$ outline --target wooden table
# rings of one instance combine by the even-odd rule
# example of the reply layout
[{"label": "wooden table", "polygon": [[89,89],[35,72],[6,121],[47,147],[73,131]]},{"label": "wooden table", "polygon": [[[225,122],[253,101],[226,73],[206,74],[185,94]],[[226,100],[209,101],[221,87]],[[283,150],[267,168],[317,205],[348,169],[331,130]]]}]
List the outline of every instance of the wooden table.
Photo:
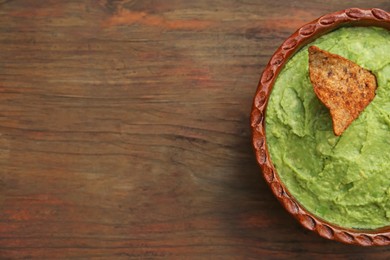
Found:
[{"label": "wooden table", "polygon": [[253,155],[249,122],[252,98],[262,69],[279,44],[298,27],[323,14],[353,6],[390,9],[390,1],[276,1],[207,1],[167,1],[71,0],[0,0],[0,259],[25,258],[48,259],[70,258],[125,259],[129,258],[206,259],[291,258],[301,256],[305,259],[323,257],[331,259],[351,257],[362,259],[390,259],[390,248],[359,248],[326,240],[303,228],[282,209],[263,180]]}]

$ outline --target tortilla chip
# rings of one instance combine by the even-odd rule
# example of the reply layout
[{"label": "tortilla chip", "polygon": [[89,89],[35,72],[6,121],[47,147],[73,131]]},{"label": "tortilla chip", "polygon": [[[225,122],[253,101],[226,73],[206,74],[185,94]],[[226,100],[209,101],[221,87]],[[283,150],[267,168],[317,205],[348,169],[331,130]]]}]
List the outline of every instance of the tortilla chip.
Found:
[{"label": "tortilla chip", "polygon": [[372,73],[349,60],[335,54],[322,50],[315,46],[309,46],[309,69],[310,79],[313,85],[314,91],[320,100],[330,111],[332,119],[334,133],[338,136],[342,134],[347,128],[369,104],[374,99],[377,86],[376,79]]}]

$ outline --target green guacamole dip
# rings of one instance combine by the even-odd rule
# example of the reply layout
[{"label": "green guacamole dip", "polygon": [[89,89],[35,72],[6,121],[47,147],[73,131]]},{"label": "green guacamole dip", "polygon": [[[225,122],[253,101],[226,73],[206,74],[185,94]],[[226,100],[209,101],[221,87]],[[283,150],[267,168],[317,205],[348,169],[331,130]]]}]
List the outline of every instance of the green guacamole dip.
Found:
[{"label": "green guacamole dip", "polygon": [[289,60],[277,78],[268,103],[266,114],[266,136],[271,158],[281,178],[288,190],[299,202],[302,206],[315,215],[329,222],[343,227],[363,229],[373,229],[390,225],[390,32],[385,29],[373,27],[345,27],[324,35],[310,44],[344,57],[373,72],[376,76],[378,85],[375,98],[341,136],[335,136],[332,129],[332,121],[328,110],[319,100],[313,90],[308,71],[308,53],[307,46],[302,49]]}]

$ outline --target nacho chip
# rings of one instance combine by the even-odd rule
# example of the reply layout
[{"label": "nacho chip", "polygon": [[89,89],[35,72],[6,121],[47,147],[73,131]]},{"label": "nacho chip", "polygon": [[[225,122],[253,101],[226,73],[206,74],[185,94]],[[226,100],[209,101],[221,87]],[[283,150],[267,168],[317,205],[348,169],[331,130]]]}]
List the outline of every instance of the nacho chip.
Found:
[{"label": "nacho chip", "polygon": [[309,69],[310,79],[313,85],[314,91],[320,100],[330,111],[332,119],[334,133],[338,136],[342,134],[347,128],[359,115],[375,97],[375,91],[377,87],[375,76],[370,72],[349,60],[335,54],[322,50],[315,46],[309,46]]}]

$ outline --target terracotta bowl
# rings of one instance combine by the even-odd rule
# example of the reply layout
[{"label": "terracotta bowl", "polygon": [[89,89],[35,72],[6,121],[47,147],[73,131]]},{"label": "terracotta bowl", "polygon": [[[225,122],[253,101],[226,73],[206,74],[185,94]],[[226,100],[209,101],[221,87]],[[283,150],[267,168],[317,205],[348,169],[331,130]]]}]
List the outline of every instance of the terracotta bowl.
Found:
[{"label": "terracotta bowl", "polygon": [[369,246],[390,245],[390,226],[383,228],[371,230],[363,230],[344,228],[327,222],[309,212],[303,207],[299,203],[289,192],[281,180],[270,158],[267,146],[267,142],[265,132],[265,123],[266,109],[269,97],[275,81],[279,73],[292,55],[305,45],[313,41],[320,36],[338,28],[345,26],[373,26],[382,27],[390,30],[390,13],[377,8],[369,9],[350,8],[345,10],[325,15],[301,27],[284,42],[274,53],[261,76],[254,99],[251,116],[251,124],[253,136],[253,145],[258,163],[262,170],[263,176],[274,194],[288,212],[296,218],[304,227],[317,233],[324,238],[331,239],[350,244],[354,244],[364,246]]}]

